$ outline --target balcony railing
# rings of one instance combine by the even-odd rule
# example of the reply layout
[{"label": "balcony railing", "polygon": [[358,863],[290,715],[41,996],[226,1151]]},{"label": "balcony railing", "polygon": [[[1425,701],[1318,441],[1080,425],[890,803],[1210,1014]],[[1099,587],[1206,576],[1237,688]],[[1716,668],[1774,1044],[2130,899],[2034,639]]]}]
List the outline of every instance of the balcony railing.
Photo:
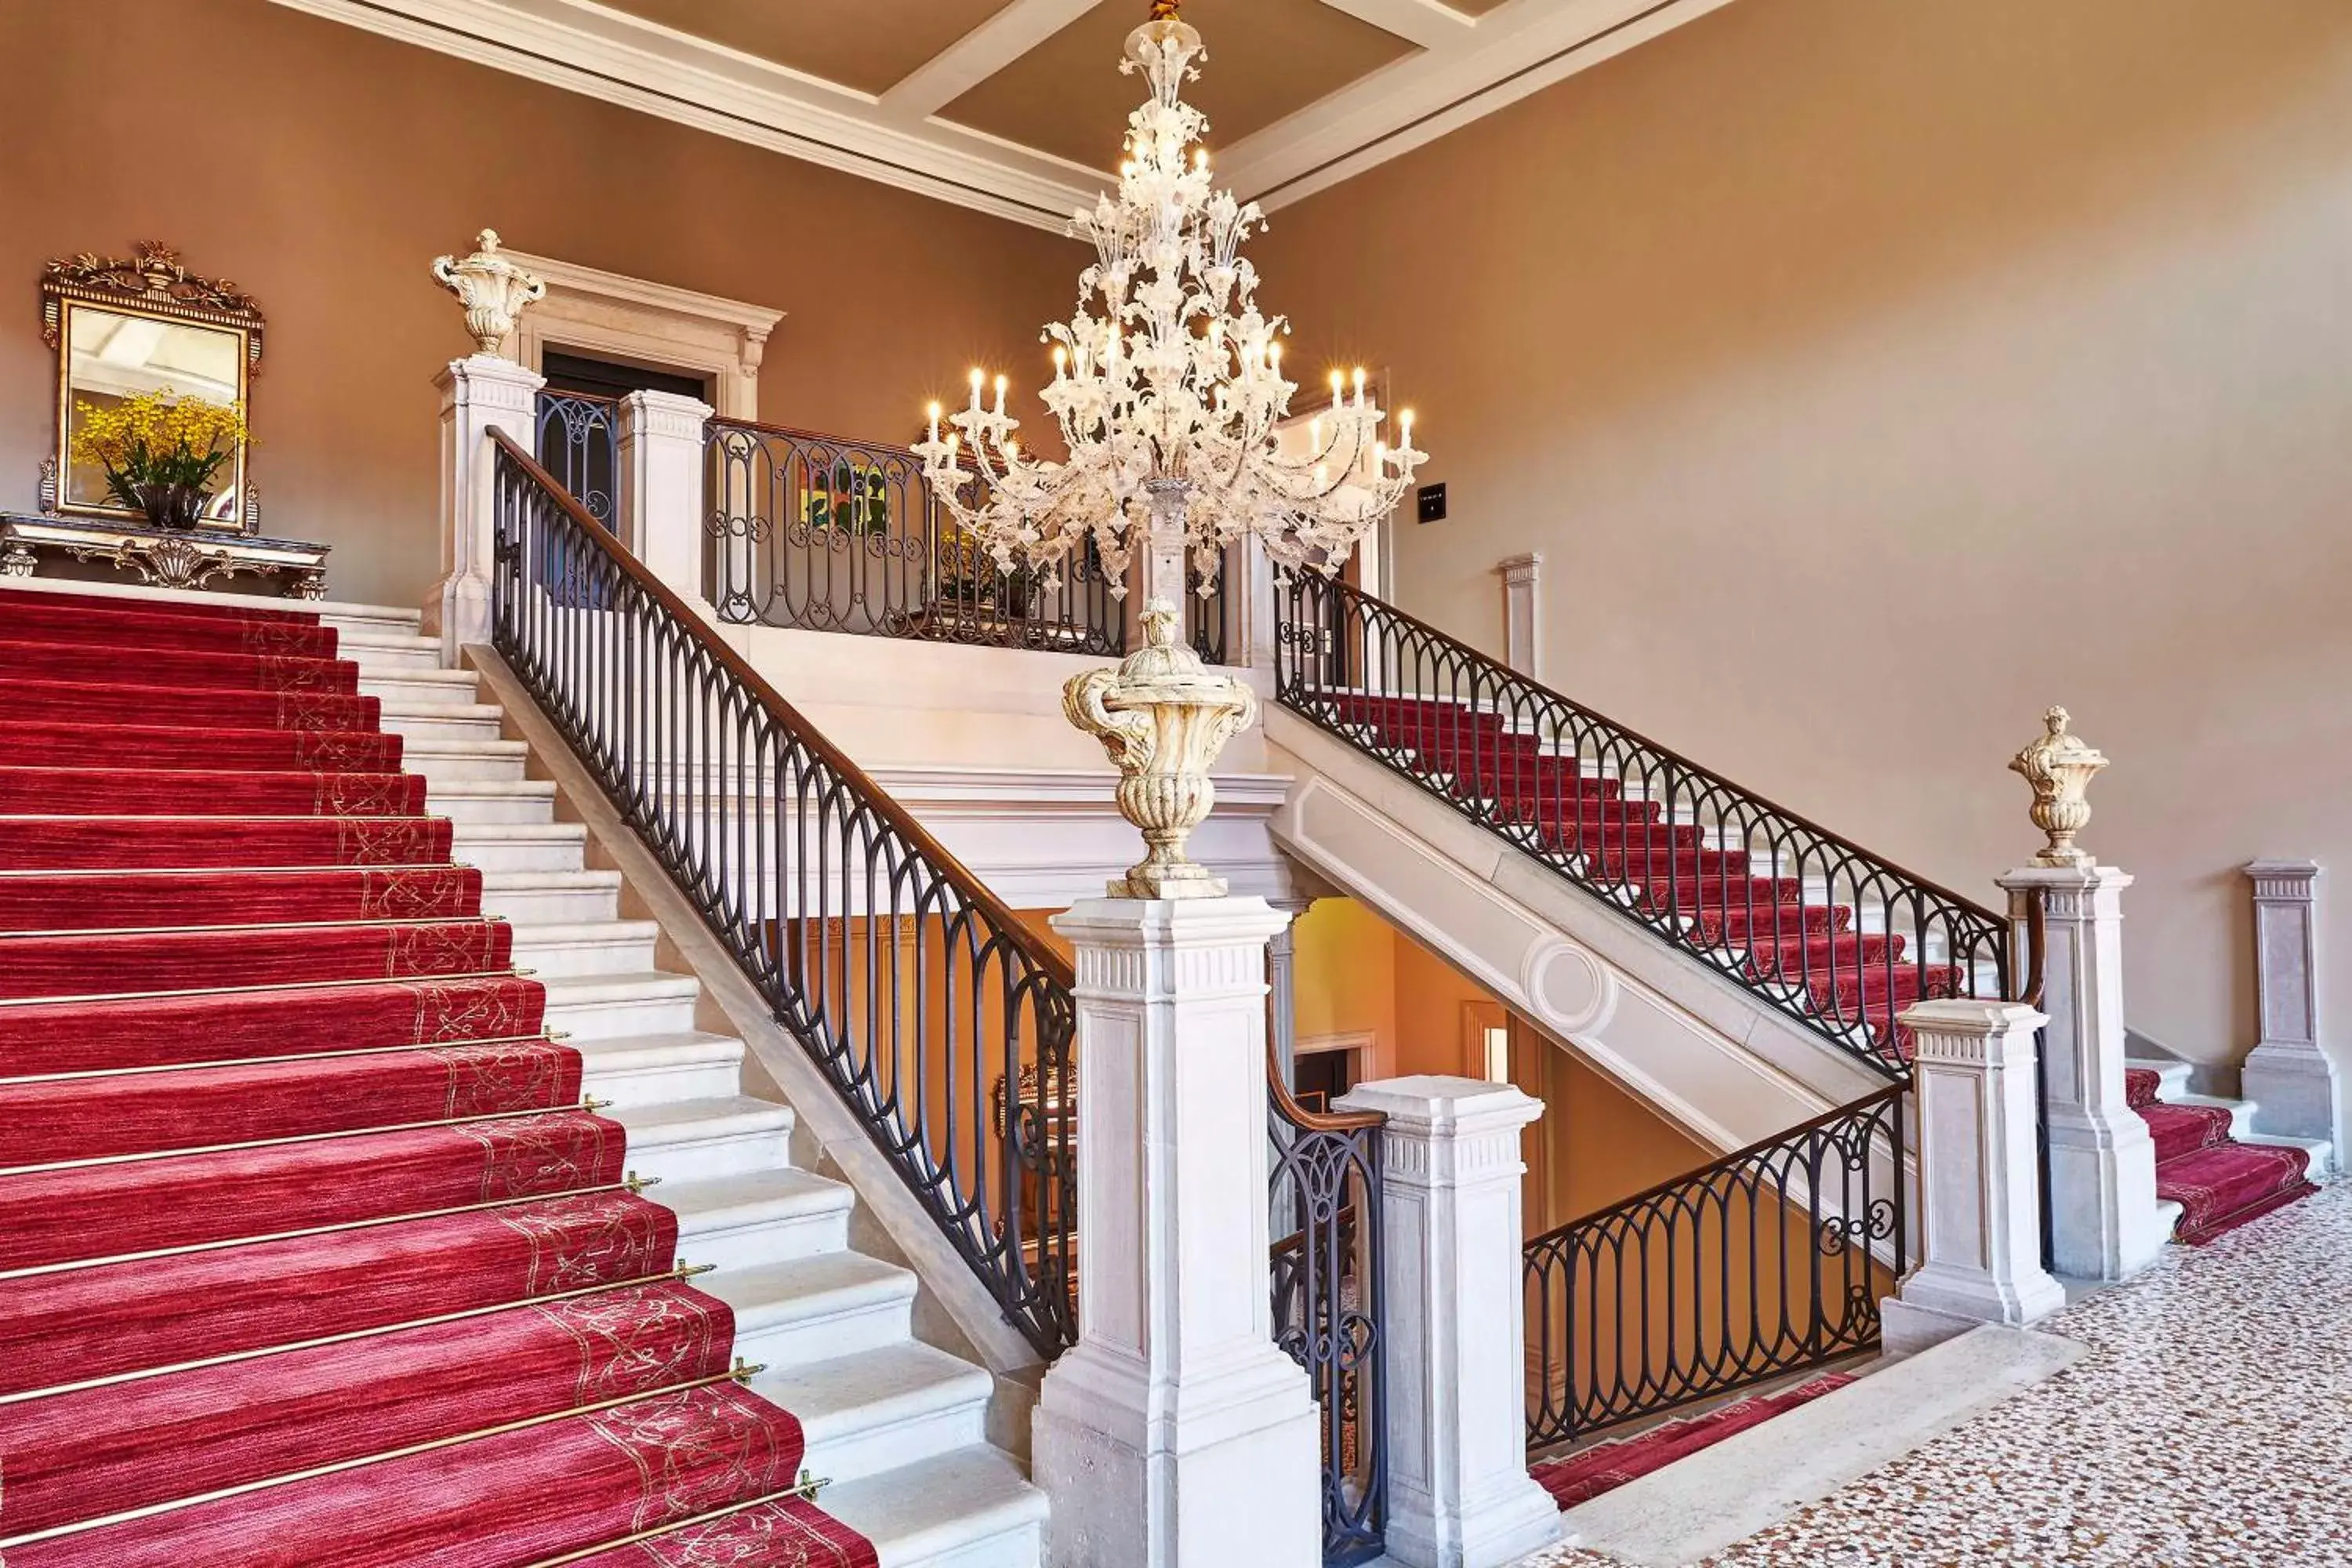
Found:
[{"label": "balcony railing", "polygon": [[1125,612],[1098,561],[1073,561],[1058,583],[1049,584],[1024,568],[1003,569],[938,507],[914,453],[901,447],[851,441],[768,426],[714,419],[707,428],[708,599],[729,622],[954,643],[1101,655],[1125,651]]},{"label": "balcony railing", "polygon": [[1907,1248],[1907,1202],[1902,1159],[1906,1084],[1896,1085],[1534,1238],[1525,1247],[1530,1363],[1528,1446],[1545,1447],[1833,1362],[1879,1344],[1881,1300],[1892,1291]]}]

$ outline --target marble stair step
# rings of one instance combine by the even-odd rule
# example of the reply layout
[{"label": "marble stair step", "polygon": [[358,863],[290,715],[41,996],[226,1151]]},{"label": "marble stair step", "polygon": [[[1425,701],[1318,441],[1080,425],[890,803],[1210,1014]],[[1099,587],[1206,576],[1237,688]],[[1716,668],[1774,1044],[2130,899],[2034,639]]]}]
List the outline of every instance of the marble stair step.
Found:
[{"label": "marble stair step", "polygon": [[819,1505],[874,1543],[881,1568],[1034,1568],[1041,1560],[1047,1510],[1045,1495],[1029,1483],[1015,1462],[997,1449],[976,1446],[825,1489]]},{"label": "marble stair step", "polygon": [[400,699],[387,699],[381,703],[381,725],[385,731],[401,735],[404,741],[485,741],[499,739],[504,711],[494,704],[421,702]]},{"label": "marble stair step", "polygon": [[488,872],[581,869],[585,858],[586,827],[579,823],[550,822],[546,823],[467,823],[455,826],[453,858]]},{"label": "marble stair step", "polygon": [[566,1042],[581,1052],[583,1062],[583,1092],[617,1108],[635,1108],[688,1100],[725,1098],[740,1089],[745,1047],[739,1037],[698,1031],[653,1036],[628,1036]]},{"label": "marble stair step", "polygon": [[498,739],[453,739],[429,738],[404,739],[402,760],[403,770],[436,782],[478,779],[514,782],[523,780],[530,749],[524,742]]},{"label": "marble stair step", "polygon": [[541,823],[552,821],[555,786],[551,781],[456,780],[428,784],[425,814],[446,817],[454,823]]},{"label": "marble stair step", "polygon": [[795,1119],[789,1106],[735,1094],[632,1106],[613,1106],[602,1113],[626,1130],[629,1168],[639,1174],[679,1182],[746,1174],[789,1164],[789,1141]]},{"label": "marble stair step", "polygon": [[359,683],[360,694],[405,705],[474,705],[478,702],[478,678],[473,671],[433,668],[361,672]]},{"label": "marble stair step", "polygon": [[580,921],[514,921],[513,963],[542,980],[654,971],[659,928],[656,922],[608,918]]},{"label": "marble stair step", "polygon": [[618,870],[583,869],[483,872],[483,912],[502,916],[519,927],[528,924],[570,925],[617,920],[618,900],[624,879]]},{"label": "marble stair step", "polygon": [[845,1249],[713,1272],[697,1279],[698,1287],[727,1302],[735,1314],[737,1355],[773,1373],[906,1342],[911,1336],[911,1310],[919,1286],[911,1271],[855,1251]]},{"label": "marble stair step", "polygon": [[836,1483],[851,1481],[984,1443],[986,1412],[995,1382],[987,1371],[938,1348],[910,1339],[900,1343],[761,1374],[751,1386],[792,1412],[802,1423],[807,1444],[807,1468]]},{"label": "marble stair step", "polygon": [[661,1184],[648,1193],[679,1217],[678,1258],[685,1263],[713,1266],[720,1276],[798,1258],[842,1251],[848,1247],[848,1222],[856,1200],[848,1185],[789,1164],[751,1173]]},{"label": "marble stair step", "polygon": [[381,629],[381,624],[373,622],[351,628],[337,627],[337,656],[358,664],[362,675],[442,668],[439,639]]},{"label": "marble stair step", "polygon": [[681,1033],[692,1030],[700,985],[695,978],[649,970],[643,973],[541,979],[546,991],[546,1027],[565,1033],[577,1041],[617,1037]]}]

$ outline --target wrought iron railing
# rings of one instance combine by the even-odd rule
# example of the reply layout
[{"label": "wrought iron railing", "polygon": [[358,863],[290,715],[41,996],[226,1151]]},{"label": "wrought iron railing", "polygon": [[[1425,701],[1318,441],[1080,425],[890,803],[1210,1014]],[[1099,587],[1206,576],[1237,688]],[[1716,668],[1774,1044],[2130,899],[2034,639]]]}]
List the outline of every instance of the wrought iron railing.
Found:
[{"label": "wrought iron railing", "polygon": [[1049,1358],[1075,1340],[1072,1082],[1072,972],[946,850],[616,542],[551,473],[501,434],[496,437],[493,642],[499,652],[868,1131],[907,1184],[1030,1342]]},{"label": "wrought iron railing", "polygon": [[1898,1084],[1534,1238],[1525,1247],[1530,1364],[1528,1446],[1538,1449],[1833,1362],[1879,1344],[1881,1299],[1892,1291],[1908,1246],[1903,1122],[1906,1084]]},{"label": "wrought iron railing", "polygon": [[1381,1136],[1384,1117],[1373,1112],[1318,1114],[1306,1110],[1293,1098],[1271,1058],[1268,1076],[1272,1221],[1271,1282],[1276,1342],[1307,1372],[1321,1414],[1324,1563],[1333,1568],[1372,1562],[1383,1554],[1388,1483],[1381,1281]]},{"label": "wrought iron railing", "polygon": [[593,519],[617,533],[621,525],[616,504],[619,478],[619,404],[614,400],[583,394],[541,390],[536,400],[537,458],[562,490],[580,502]]},{"label": "wrought iron railing", "polygon": [[937,505],[917,456],[908,449],[716,418],[707,427],[707,596],[726,621],[874,636],[1100,655],[1125,651],[1125,613],[1111,579],[1091,554],[1068,563],[1058,583],[1048,584],[1024,567],[1003,568]]},{"label": "wrought iron railing", "polygon": [[2009,995],[2009,921],[1598,714],[1386,603],[1339,582],[1299,574],[1277,586],[1276,688],[1283,703],[1377,758],[1648,930],[1890,1078],[1903,1075],[1909,1045],[1894,1016],[1916,999]]}]

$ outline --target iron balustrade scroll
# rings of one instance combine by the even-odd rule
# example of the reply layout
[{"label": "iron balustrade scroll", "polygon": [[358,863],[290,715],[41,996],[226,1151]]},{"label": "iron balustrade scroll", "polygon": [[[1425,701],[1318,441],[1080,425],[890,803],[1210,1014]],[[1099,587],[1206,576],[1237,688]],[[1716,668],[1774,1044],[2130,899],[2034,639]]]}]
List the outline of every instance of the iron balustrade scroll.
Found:
[{"label": "iron balustrade scroll", "polygon": [[706,426],[708,595],[725,621],[860,635],[1096,655],[1125,652],[1125,613],[1111,579],[1090,554],[1069,564],[1058,584],[1047,584],[1024,566],[1005,569],[944,513],[922,476],[922,461],[908,449],[717,418]]},{"label": "iron balustrade scroll", "polygon": [[1906,1084],[1895,1083],[1818,1119],[1536,1237],[1525,1244],[1527,1320],[1533,1353],[1527,1430],[1530,1449],[1554,1447],[1606,1428],[1833,1363],[1879,1344],[1881,1300],[1892,1291],[1906,1254],[1907,1201],[1902,1165]]},{"label": "iron balustrade scroll", "polygon": [[583,394],[541,390],[536,401],[537,458],[563,492],[577,500],[596,521],[617,533],[620,525],[615,506],[620,470],[619,404],[613,400]]},{"label": "iron balustrade scroll", "polygon": [[1272,1140],[1270,1272],[1276,1342],[1306,1370],[1321,1414],[1323,1562],[1335,1568],[1373,1562],[1383,1554],[1388,1486],[1381,1298],[1381,1114],[1315,1113],[1297,1103],[1270,1058],[1268,1078],[1269,1133]]},{"label": "iron balustrade scroll", "polygon": [[[1015,1325],[1048,1360],[1076,1340],[1074,1126],[1053,1108],[1072,1104],[1074,1012],[1071,969],[646,569],[541,466],[501,433],[495,436],[493,640],[499,651],[835,1089]],[[1034,1087],[1005,1115],[1002,1084]]]},{"label": "iron balustrade scroll", "polygon": [[1290,574],[1276,589],[1277,696],[1288,707],[1407,776],[1619,911],[1891,1079],[1906,1075],[1907,1042],[1893,1017],[1915,1000],[2009,995],[2011,923],[2005,917],[1911,872],[1616,723],[1358,588],[1312,574]]}]

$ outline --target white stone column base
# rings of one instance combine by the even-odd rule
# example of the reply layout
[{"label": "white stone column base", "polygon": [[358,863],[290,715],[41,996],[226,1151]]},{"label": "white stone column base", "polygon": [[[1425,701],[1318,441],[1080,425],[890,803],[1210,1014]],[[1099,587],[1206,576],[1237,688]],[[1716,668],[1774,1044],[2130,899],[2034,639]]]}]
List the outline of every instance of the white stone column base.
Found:
[{"label": "white stone column base", "polygon": [[445,664],[455,668],[461,647],[491,641],[491,581],[496,529],[494,468],[489,432],[499,428],[526,451],[535,451],[536,396],[545,379],[508,359],[479,353],[450,363],[435,381],[440,395],[440,464],[441,578],[422,600],[423,632],[441,638]]},{"label": "white stone column base", "polygon": [[1045,1560],[1050,1568],[1097,1568],[1115,1563],[1147,1568],[1240,1568],[1243,1564],[1310,1568],[1321,1561],[1319,1415],[1300,1369],[1269,1342],[1262,1356],[1183,1385],[1181,1422],[1171,1413],[1154,1419],[1137,1415],[1149,1393],[1142,1369],[1083,1344],[1065,1353],[1044,1380],[1032,1426],[1033,1476],[1052,1500]]},{"label": "white stone column base", "polygon": [[[2333,1064],[2318,1051],[2293,1046],[2258,1045],[2244,1061],[2242,1076],[2242,1097],[2255,1103],[2257,1126],[2265,1134],[2328,1141],[2332,1169],[2343,1169],[2345,1128],[2340,1113],[2340,1079]],[[2312,1172],[2315,1178],[2330,1173]]]}]

